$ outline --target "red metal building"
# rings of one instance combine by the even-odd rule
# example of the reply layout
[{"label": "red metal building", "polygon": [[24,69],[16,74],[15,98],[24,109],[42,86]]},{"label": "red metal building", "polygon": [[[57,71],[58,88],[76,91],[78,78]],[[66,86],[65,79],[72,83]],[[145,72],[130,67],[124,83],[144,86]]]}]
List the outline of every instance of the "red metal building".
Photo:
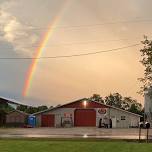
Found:
[{"label": "red metal building", "polygon": [[84,98],[76,101],[65,104],[61,106],[56,107],[40,112],[34,114],[36,117],[36,122],[37,126],[42,127],[98,127],[99,125],[103,126],[105,125],[110,126],[110,122],[111,124],[112,122],[111,126],[114,128],[125,128],[138,126],[139,121],[141,116],[124,110],[109,106],[101,103],[90,101],[89,100]]}]

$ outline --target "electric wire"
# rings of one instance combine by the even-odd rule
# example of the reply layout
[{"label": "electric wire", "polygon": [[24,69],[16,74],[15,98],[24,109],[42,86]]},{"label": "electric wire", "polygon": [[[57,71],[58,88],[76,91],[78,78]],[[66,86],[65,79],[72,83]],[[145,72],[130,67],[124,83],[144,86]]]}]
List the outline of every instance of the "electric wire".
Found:
[{"label": "electric wire", "polygon": [[115,52],[121,50],[121,51],[125,49],[141,45],[141,43],[136,43],[136,44],[125,46],[124,47],[120,47],[112,49],[98,51],[85,53],[76,54],[68,55],[51,56],[47,56],[35,57],[0,57],[0,60],[31,60],[36,59],[34,60],[45,59],[50,59],[65,58],[78,57],[82,56],[86,56],[98,54],[111,52]]}]

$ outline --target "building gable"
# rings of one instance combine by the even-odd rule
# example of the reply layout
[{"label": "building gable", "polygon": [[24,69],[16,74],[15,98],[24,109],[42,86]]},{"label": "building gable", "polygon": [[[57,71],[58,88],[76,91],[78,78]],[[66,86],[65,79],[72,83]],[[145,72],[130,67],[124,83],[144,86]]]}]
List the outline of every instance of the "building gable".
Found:
[{"label": "building gable", "polygon": [[81,100],[66,104],[59,107],[60,108],[78,108],[76,109],[83,108],[81,109],[86,108],[105,108],[109,107],[105,105],[100,103],[94,102],[87,100],[83,99],[85,100]]}]

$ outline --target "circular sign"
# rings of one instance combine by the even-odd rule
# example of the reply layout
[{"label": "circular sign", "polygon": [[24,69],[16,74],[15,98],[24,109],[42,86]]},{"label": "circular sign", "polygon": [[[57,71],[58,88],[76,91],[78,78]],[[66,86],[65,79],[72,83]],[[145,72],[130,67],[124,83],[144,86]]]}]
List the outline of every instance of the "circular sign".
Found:
[{"label": "circular sign", "polygon": [[102,114],[106,114],[106,111],[108,111],[104,108],[102,108],[98,110],[98,113]]}]

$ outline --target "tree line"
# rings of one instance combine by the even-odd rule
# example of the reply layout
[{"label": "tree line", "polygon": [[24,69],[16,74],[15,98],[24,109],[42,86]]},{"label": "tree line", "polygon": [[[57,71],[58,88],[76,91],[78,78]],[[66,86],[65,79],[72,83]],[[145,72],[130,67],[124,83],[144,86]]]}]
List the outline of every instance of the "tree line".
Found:
[{"label": "tree line", "polygon": [[[136,100],[131,97],[124,97],[119,93],[115,93],[111,94],[105,97],[103,97],[99,94],[94,94],[90,97],[88,99],[92,101],[94,101],[108,105],[125,110],[131,112],[138,114],[143,115],[144,111],[143,106],[142,108],[142,104],[141,104]],[[46,105],[42,105],[37,107],[34,107],[25,105],[21,105],[17,107],[17,110],[19,110],[29,114],[31,114],[45,110],[46,110],[53,107],[54,106],[47,107]]]},{"label": "tree line", "polygon": [[17,107],[17,110],[19,110],[29,114],[31,114],[45,110],[46,110],[49,108],[45,105],[43,105],[36,107],[24,105],[21,105]]},{"label": "tree line", "polygon": [[138,114],[143,115],[144,111],[143,106],[142,108],[142,104],[141,104],[131,97],[124,97],[120,94],[118,93],[115,93],[111,94],[103,98],[104,97],[102,97],[98,94],[93,94],[89,99],[89,100],[94,101],[108,105],[118,108],[134,113]]}]

